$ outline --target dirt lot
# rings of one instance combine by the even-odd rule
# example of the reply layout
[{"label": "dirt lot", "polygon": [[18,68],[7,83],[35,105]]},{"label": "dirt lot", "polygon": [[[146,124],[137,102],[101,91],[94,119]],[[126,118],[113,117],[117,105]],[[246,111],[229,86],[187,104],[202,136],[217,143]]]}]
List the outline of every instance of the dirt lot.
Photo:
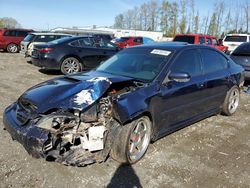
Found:
[{"label": "dirt lot", "polygon": [[138,163],[132,166],[121,166],[116,162],[110,159],[103,163],[80,168],[64,166],[53,162],[47,162],[42,159],[35,159],[30,156],[18,142],[13,142],[7,131],[3,131],[2,114],[6,106],[14,101],[28,88],[38,83],[53,77],[58,76],[58,73],[46,74],[39,72],[39,69],[30,64],[26,63],[25,59],[19,54],[11,54],[0,52],[0,128],[0,187],[131,187],[135,186],[140,187],[250,187],[250,122],[250,95],[242,94],[240,108],[234,116],[228,117],[218,115],[199,122],[166,137],[152,144],[144,158]]}]

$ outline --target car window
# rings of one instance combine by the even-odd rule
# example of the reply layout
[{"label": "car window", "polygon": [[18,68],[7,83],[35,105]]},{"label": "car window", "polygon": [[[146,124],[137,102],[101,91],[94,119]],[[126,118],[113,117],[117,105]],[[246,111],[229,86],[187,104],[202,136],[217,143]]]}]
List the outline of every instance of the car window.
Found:
[{"label": "car window", "polygon": [[202,74],[201,64],[201,60],[200,55],[197,50],[187,50],[183,52],[182,52],[175,60],[170,69],[171,72],[180,73],[187,73],[191,76],[197,76]]},{"label": "car window", "polygon": [[149,44],[154,43],[154,40],[150,38],[144,37],[143,40],[143,44]]},{"label": "car window", "polygon": [[203,37],[199,37],[199,44],[204,44],[205,42],[205,38]]},{"label": "car window", "polygon": [[233,55],[250,55],[250,43],[248,42],[249,43],[244,43],[239,46],[233,51]]},{"label": "car window", "polygon": [[95,41],[91,38],[84,38],[79,40],[80,47],[95,47],[95,46],[96,45],[96,47],[100,47],[99,46],[99,45],[100,44],[95,44]]},{"label": "car window", "polygon": [[246,42],[247,40],[247,36],[226,36],[225,40],[223,41],[230,42]]},{"label": "car window", "polygon": [[17,36],[19,37],[23,37],[27,36],[28,32],[26,31],[17,31]]},{"label": "car window", "polygon": [[118,48],[117,47],[114,43],[105,41],[100,41],[100,47],[103,48],[114,49]]},{"label": "car window", "polygon": [[190,44],[194,44],[195,42],[195,37],[193,36],[176,36],[173,41],[180,42],[186,42]]},{"label": "car window", "polygon": [[22,40],[27,42],[29,41],[32,41],[35,37],[36,36],[32,34],[29,34]]},{"label": "car window", "polygon": [[201,49],[202,58],[203,60],[204,72],[206,73],[210,73],[219,71],[227,68],[228,66],[227,59],[221,54],[214,50],[206,49]]},{"label": "car window", "polygon": [[138,38],[134,39],[134,42],[139,43],[143,43],[142,38]]},{"label": "car window", "polygon": [[208,45],[212,45],[212,39],[210,38],[206,38],[206,44]]},{"label": "car window", "polygon": [[56,39],[54,35],[38,35],[34,41],[37,42],[49,42]]},{"label": "car window", "polygon": [[79,40],[77,40],[70,42],[69,45],[75,47],[81,47]]},{"label": "car window", "polygon": [[4,36],[16,36],[16,31],[14,30],[7,30],[4,34]]}]

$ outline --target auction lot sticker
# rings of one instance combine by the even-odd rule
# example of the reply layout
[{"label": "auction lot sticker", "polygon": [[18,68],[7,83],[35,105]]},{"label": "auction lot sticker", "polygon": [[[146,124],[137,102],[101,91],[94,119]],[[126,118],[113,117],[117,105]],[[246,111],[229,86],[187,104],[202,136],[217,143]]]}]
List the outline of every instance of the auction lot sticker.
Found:
[{"label": "auction lot sticker", "polygon": [[160,55],[167,56],[172,53],[170,52],[172,51],[163,50],[155,49],[151,51],[151,55],[152,54]]}]

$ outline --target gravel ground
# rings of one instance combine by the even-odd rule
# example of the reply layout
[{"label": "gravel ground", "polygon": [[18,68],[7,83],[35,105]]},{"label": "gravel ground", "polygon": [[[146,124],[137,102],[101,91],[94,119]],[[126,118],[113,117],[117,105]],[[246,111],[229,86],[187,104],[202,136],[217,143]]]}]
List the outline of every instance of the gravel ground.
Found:
[{"label": "gravel ground", "polygon": [[19,54],[11,54],[0,52],[0,129],[0,187],[111,187],[179,187],[250,187],[250,115],[250,95],[242,93],[240,107],[235,115],[231,117],[227,117],[219,115],[211,117],[199,122],[159,140],[150,146],[146,154],[142,160],[133,166],[121,166],[116,162],[109,158],[105,163],[97,164],[79,168],[66,166],[52,162],[47,162],[42,159],[36,159],[31,157],[18,142],[13,141],[8,133],[3,130],[2,115],[5,108],[14,101],[26,90],[30,87],[38,83],[53,77],[58,76],[58,72],[46,72],[46,74],[30,64],[26,63],[25,59]]}]

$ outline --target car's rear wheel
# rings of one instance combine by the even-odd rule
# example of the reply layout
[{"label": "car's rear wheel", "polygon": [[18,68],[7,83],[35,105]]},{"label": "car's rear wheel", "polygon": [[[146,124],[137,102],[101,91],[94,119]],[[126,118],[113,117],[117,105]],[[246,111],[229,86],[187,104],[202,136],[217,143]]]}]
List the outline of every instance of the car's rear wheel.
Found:
[{"label": "car's rear wheel", "polygon": [[82,70],[82,66],[80,62],[77,58],[73,57],[67,57],[69,58],[65,58],[62,63],[61,66],[61,71],[62,73],[67,75],[68,74],[73,74],[79,72],[83,71]]},{"label": "car's rear wheel", "polygon": [[18,46],[17,45],[12,43],[11,45],[10,43],[7,47],[7,51],[10,53],[17,53],[18,51]]},{"label": "car's rear wheel", "polygon": [[151,135],[152,125],[150,119],[146,116],[144,116],[140,118],[135,120],[128,124],[121,127],[116,135],[110,154],[113,159],[121,163],[126,163],[131,164],[135,163],[141,159],[144,155],[146,152],[149,145],[151,139]]},{"label": "car's rear wheel", "polygon": [[236,111],[239,105],[240,97],[240,91],[238,86],[233,86],[227,93],[227,94],[222,107],[222,113],[228,116],[229,116],[233,115]]}]

